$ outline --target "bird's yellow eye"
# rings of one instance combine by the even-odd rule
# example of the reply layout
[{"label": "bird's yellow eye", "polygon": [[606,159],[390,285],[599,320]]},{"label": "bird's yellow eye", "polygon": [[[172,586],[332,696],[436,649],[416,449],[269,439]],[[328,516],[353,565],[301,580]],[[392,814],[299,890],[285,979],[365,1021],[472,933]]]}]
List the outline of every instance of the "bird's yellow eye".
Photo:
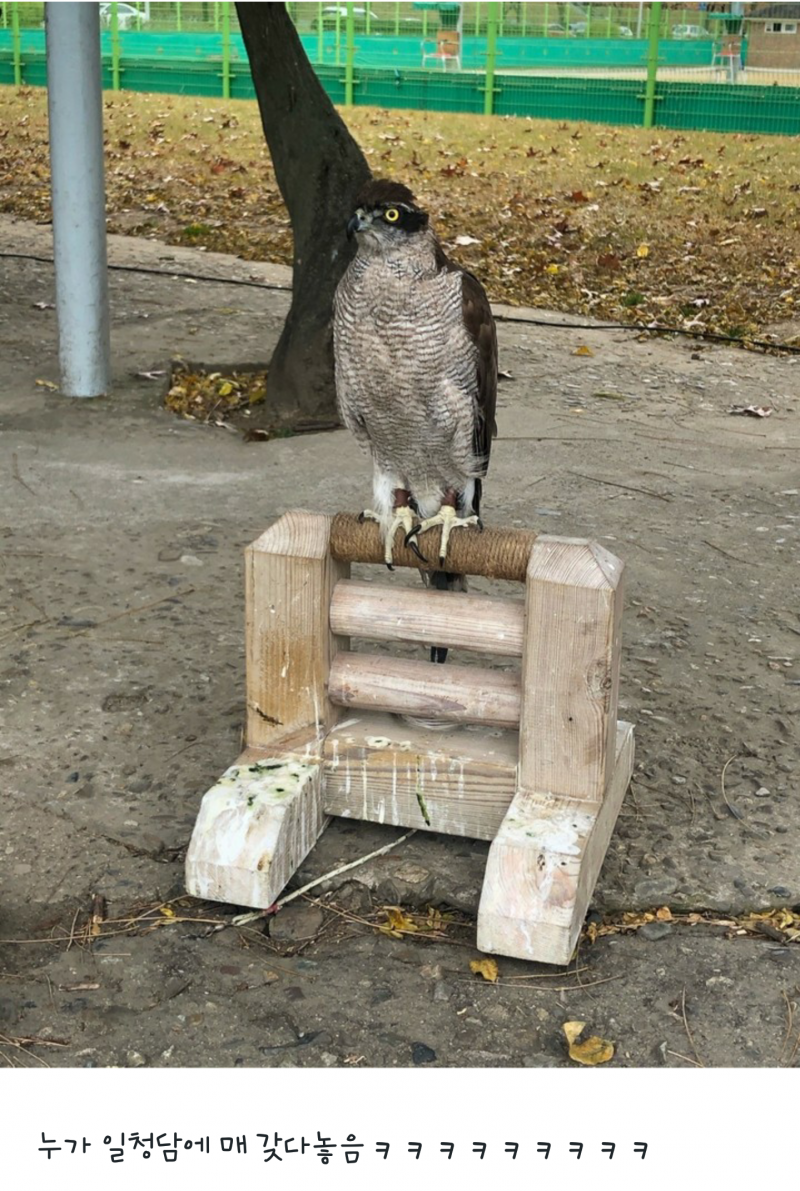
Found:
[{"label": "bird's yellow eye", "polygon": [[396,223],[400,217],[400,212],[395,208],[387,208],[384,213],[384,217],[387,222]]}]

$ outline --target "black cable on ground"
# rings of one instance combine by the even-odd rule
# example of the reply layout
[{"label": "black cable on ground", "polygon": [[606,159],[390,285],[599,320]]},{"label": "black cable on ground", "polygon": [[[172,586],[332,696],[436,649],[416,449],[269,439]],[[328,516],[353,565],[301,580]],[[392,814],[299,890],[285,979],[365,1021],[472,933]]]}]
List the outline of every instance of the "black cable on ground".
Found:
[{"label": "black cable on ground", "polygon": [[[800,345],[774,342],[757,338],[745,339],[713,331],[669,326],[658,324],[647,325],[632,323],[555,323],[547,320],[528,317],[516,318],[511,315],[495,315],[495,321],[560,329],[599,331],[618,330],[640,334],[679,335],[697,340],[728,344],[746,350],[772,351],[800,355]],[[273,283],[242,279],[206,276],[175,269],[161,269],[130,265],[108,264],[109,270],[130,272],[171,278],[175,277],[201,282],[250,287],[285,293],[291,292],[291,287]],[[52,265],[54,259],[33,254],[0,252],[0,259],[15,259],[28,260]]]}]

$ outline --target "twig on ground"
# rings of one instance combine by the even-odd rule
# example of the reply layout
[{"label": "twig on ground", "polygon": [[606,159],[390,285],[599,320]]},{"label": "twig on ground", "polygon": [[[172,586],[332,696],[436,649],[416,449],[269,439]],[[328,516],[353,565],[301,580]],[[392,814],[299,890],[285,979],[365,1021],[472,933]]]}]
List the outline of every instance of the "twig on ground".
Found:
[{"label": "twig on ground", "polygon": [[696,1060],[673,1050],[667,1049],[665,1053],[671,1055],[689,1063],[695,1067],[702,1068],[703,1064]]},{"label": "twig on ground", "polygon": [[729,801],[726,794],[725,779],[725,775],[730,764],[737,759],[738,754],[733,754],[724,764],[721,774],[721,791],[723,800],[731,815],[739,820],[742,817],[740,813],[736,811]]},{"label": "twig on ground", "polygon": [[760,565],[759,563],[753,560],[745,560],[731,554],[727,551],[711,542],[705,539],[701,539],[702,543],[716,551],[723,556],[731,560],[744,565]]},{"label": "twig on ground", "polygon": [[13,452],[12,457],[12,477],[25,488],[32,496],[36,497],[38,495],[30,486],[21,476],[19,470],[19,466],[17,454]]},{"label": "twig on ground", "polygon": [[231,919],[230,925],[237,926],[243,925],[276,912],[284,906],[325,881],[351,870],[392,850],[416,834],[417,829],[413,829],[396,840],[356,860],[329,872],[275,902],[273,906],[260,910],[237,916]]},{"label": "twig on ground", "polygon": [[69,933],[69,937],[66,949],[68,952],[75,941],[75,928],[80,911],[80,908],[77,908],[73,917]]},{"label": "twig on ground", "polygon": [[187,596],[194,592],[194,586],[184,590],[171,593],[151,602],[117,613],[91,626],[76,631],[73,635],[77,636],[82,635],[125,617],[149,610],[166,601]]},{"label": "twig on ground", "polygon": [[572,471],[568,473],[586,480],[636,493],[646,495],[667,502],[671,502],[672,497],[664,494],[641,488],[618,483],[601,478],[590,476]]},{"label": "twig on ground", "polygon": [[787,1022],[785,1035],[778,1059],[778,1066],[782,1062],[785,1050],[789,1042],[792,1033],[794,1014],[794,1004],[789,998],[785,990],[782,990],[782,995],[786,1004],[787,1012]]},{"label": "twig on ground", "polygon": [[705,1067],[700,1058],[688,1022],[685,1003],[686,993],[686,988],[684,984],[681,999],[681,1011],[684,1027],[698,1066]]}]

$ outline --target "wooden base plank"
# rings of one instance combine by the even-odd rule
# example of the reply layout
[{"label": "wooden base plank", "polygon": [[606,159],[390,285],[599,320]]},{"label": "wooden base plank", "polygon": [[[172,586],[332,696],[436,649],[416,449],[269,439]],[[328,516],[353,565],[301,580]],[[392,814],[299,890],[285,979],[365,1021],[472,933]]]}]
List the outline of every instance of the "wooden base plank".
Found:
[{"label": "wooden base plank", "polygon": [[445,732],[410,725],[399,716],[365,711],[336,725],[327,737],[324,748],[323,809],[329,814],[492,841],[501,825],[516,788],[518,732],[499,729],[471,729],[451,727]]},{"label": "wooden base plank", "polygon": [[615,766],[601,803],[522,792],[516,794],[490,850],[479,909],[477,942],[480,950],[534,961],[564,965],[570,961],[632,772],[634,751],[633,725],[618,723]]},{"label": "wooden base plank", "polygon": [[321,799],[322,767],[318,759],[248,750],[229,768],[203,798],[186,858],[186,886],[192,896],[231,904],[263,909],[272,905],[321,834],[327,822]]}]

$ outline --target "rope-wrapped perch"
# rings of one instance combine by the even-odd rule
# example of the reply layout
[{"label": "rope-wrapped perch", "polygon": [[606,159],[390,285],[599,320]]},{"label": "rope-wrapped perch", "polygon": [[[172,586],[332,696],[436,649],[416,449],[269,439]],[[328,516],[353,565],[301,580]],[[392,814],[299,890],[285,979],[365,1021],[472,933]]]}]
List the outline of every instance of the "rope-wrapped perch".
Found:
[{"label": "rope-wrapped perch", "polygon": [[[475,528],[460,528],[453,531],[448,547],[446,566],[447,572],[524,582],[531,550],[537,536],[534,531],[485,527],[482,532]],[[384,546],[379,525],[371,521],[360,522],[354,514],[338,513],[333,516],[330,537],[330,553],[337,561],[379,564],[384,561]],[[420,550],[428,561],[427,566],[409,549],[404,546],[401,532],[396,534],[393,552],[393,565],[429,571],[441,569],[438,562],[441,529],[435,528],[419,536]]]}]

